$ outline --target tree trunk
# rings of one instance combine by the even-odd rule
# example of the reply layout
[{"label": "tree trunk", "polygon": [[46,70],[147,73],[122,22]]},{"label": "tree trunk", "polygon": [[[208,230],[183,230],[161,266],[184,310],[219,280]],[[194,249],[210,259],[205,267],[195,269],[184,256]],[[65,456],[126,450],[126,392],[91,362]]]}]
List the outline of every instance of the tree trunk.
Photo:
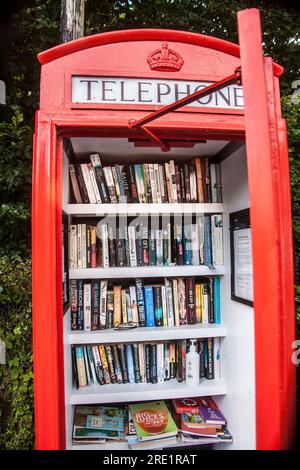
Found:
[{"label": "tree trunk", "polygon": [[85,0],[61,0],[61,10],[60,33],[61,42],[67,42],[84,36],[84,10]]}]

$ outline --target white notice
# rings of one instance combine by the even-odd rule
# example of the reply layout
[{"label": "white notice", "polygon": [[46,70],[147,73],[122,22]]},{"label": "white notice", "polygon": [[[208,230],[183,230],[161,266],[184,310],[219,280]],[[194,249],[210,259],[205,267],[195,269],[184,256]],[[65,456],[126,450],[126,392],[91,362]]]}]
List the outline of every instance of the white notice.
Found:
[{"label": "white notice", "polygon": [[253,301],[253,280],[252,257],[251,230],[250,227],[245,229],[237,230],[233,230],[234,242],[234,280],[235,296],[246,300]]}]

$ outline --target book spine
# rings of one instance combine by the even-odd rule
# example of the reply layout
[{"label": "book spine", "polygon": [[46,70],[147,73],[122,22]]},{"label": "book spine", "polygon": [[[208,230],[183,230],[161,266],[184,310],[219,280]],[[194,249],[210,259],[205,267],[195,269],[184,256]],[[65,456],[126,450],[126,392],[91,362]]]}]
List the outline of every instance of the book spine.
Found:
[{"label": "book spine", "polygon": [[187,345],[187,341],[188,340],[184,339],[182,340],[181,341],[181,348],[182,366],[182,380],[185,381],[186,379],[186,361]]},{"label": "book spine", "polygon": [[124,324],[128,324],[128,315],[127,308],[126,295],[126,291],[127,290],[123,289],[121,291],[121,305],[122,319],[122,323]]},{"label": "book spine", "polygon": [[212,264],[212,253],[211,232],[211,220],[210,216],[205,215],[204,218],[204,263],[210,265]]},{"label": "book spine", "polygon": [[215,379],[214,378],[214,357],[213,342],[213,338],[207,338],[207,364],[206,375],[206,379],[211,380]]},{"label": "book spine", "polygon": [[146,382],[146,378],[145,359],[145,352],[144,345],[143,343],[139,343],[138,346],[138,352],[139,364],[140,370],[141,382]]},{"label": "book spine", "polygon": [[168,201],[168,194],[166,177],[165,168],[163,164],[159,164],[159,187],[161,191],[161,202],[163,203],[167,203]]},{"label": "book spine", "polygon": [[135,174],[133,165],[128,165],[126,168],[128,181],[131,200],[132,204],[133,203],[139,202],[137,188],[135,178]]},{"label": "book spine", "polygon": [[148,231],[149,241],[149,265],[151,266],[155,266],[156,264],[156,245],[155,230],[152,229]]},{"label": "book spine", "polygon": [[143,226],[142,229],[142,254],[143,264],[144,266],[148,266],[149,264],[149,254],[148,235],[148,228],[147,226]]},{"label": "book spine", "polygon": [[118,354],[118,350],[117,345],[113,345],[112,348],[113,360],[114,368],[116,376],[117,382],[119,384],[123,383],[123,380],[121,367]]},{"label": "book spine", "polygon": [[84,286],[84,328],[87,332],[91,330],[91,284],[89,283],[85,283]]},{"label": "book spine", "polygon": [[182,164],[179,168],[180,176],[180,181],[181,197],[182,203],[186,203],[185,183],[184,172],[184,168]]},{"label": "book spine", "polygon": [[78,254],[77,243],[78,243],[77,236],[77,225],[71,225],[70,227],[69,240],[69,268],[72,269],[77,269],[78,266],[77,261]]},{"label": "book spine", "polygon": [[205,157],[205,178],[206,196],[206,201],[207,203],[211,203],[212,202],[211,193],[210,173],[210,171],[209,159]]},{"label": "book spine", "polygon": [[92,184],[90,173],[89,169],[88,164],[80,164],[80,166],[84,182],[87,191],[89,202],[92,204],[96,204],[96,198]]},{"label": "book spine", "polygon": [[198,225],[196,224],[191,224],[191,235],[192,243],[191,241],[192,249],[192,264],[194,265],[198,265],[200,264],[199,247],[199,240]]},{"label": "book spine", "polygon": [[143,247],[142,232],[143,226],[141,222],[138,222],[135,227],[135,237],[136,251],[137,265],[139,266],[143,266]]},{"label": "book spine", "polygon": [[70,283],[70,294],[71,314],[71,329],[76,331],[78,327],[77,322],[78,301],[78,296],[77,281],[75,280],[71,280]]},{"label": "book spine", "polygon": [[182,202],[182,197],[180,183],[180,174],[179,165],[175,165],[175,176],[176,186],[177,198],[177,202],[180,203]]},{"label": "book spine", "polygon": [[186,298],[186,292],[185,283],[183,278],[179,278],[177,281],[178,283],[177,288],[178,292],[178,296],[179,316],[179,324],[184,326],[187,322]]},{"label": "book spine", "polygon": [[203,178],[201,161],[199,157],[198,157],[193,161],[195,162],[196,174],[197,186],[198,202],[200,203],[204,203],[204,197]]},{"label": "book spine", "polygon": [[191,202],[193,203],[197,202],[198,198],[197,193],[197,187],[196,172],[195,168],[193,164],[191,164],[188,166],[189,172],[190,184]]},{"label": "book spine", "polygon": [[163,318],[162,301],[161,290],[161,286],[153,286],[154,297],[155,317],[155,326],[163,326]]},{"label": "book spine", "polygon": [[110,167],[104,167],[103,169],[106,183],[109,195],[110,202],[113,203],[118,203],[118,200],[115,185],[113,177],[112,168]]},{"label": "book spine", "polygon": [[91,227],[90,225],[86,225],[86,260],[87,268],[91,268]]},{"label": "book spine", "polygon": [[110,199],[108,190],[105,178],[104,172],[102,167],[100,158],[98,154],[93,154],[89,156],[94,169],[96,181],[102,202],[106,203],[110,203]]},{"label": "book spine", "polygon": [[146,324],[145,304],[144,295],[143,281],[141,279],[137,279],[135,280],[136,284],[136,293],[138,310],[139,322],[140,326],[145,326]]},{"label": "book spine", "polygon": [[117,227],[116,238],[116,263],[118,267],[123,267],[126,265],[125,254],[125,242],[123,236],[123,232],[124,234],[125,227],[119,227],[118,229]]},{"label": "book spine", "polygon": [[107,384],[111,384],[111,379],[109,371],[108,363],[105,351],[105,349],[104,345],[99,345],[98,347],[102,365],[105,383]]},{"label": "book spine", "polygon": [[77,364],[75,347],[73,346],[71,347],[72,365],[72,384],[75,383],[77,391],[79,388],[78,373],[77,368]]},{"label": "book spine", "polygon": [[172,192],[172,184],[171,179],[170,166],[168,162],[165,162],[164,166],[165,172],[166,181],[167,191],[167,202],[172,203],[174,202]]},{"label": "book spine", "polygon": [[166,292],[166,288],[165,285],[162,285],[161,288],[162,306],[163,322],[163,326],[168,326],[167,308]]},{"label": "book spine", "polygon": [[209,323],[209,314],[210,300],[209,285],[206,283],[205,282],[202,286],[202,300],[203,304],[202,313],[202,323],[207,324]]},{"label": "book spine", "polygon": [[166,298],[167,312],[168,326],[175,326],[174,310],[173,301],[172,285],[170,280],[169,279],[165,279]]},{"label": "book spine", "polygon": [[218,277],[214,277],[214,310],[215,322],[216,324],[220,324],[221,323],[220,306],[220,278]]},{"label": "book spine", "polygon": [[91,302],[92,304],[91,319],[91,328],[93,331],[99,329],[99,314],[100,296],[99,281],[95,280],[94,279],[91,283],[91,294],[92,298]]},{"label": "book spine", "polygon": [[151,382],[150,371],[151,373],[151,346],[150,344],[146,344],[144,345],[145,357],[145,366],[146,378],[146,382],[149,383]]},{"label": "book spine", "polygon": [[105,348],[105,352],[107,360],[108,366],[111,382],[113,384],[117,383],[117,379],[114,367],[113,360],[112,348],[110,345],[106,345]]},{"label": "book spine", "polygon": [[86,224],[81,224],[81,260],[82,266],[81,266],[84,270],[87,266],[87,252],[86,233]]},{"label": "book spine", "polygon": [[164,367],[164,343],[159,343],[156,345],[157,353],[157,379],[158,383],[164,383],[164,378],[165,374]]},{"label": "book spine", "polygon": [[179,326],[180,324],[179,312],[178,293],[178,283],[177,279],[172,279],[173,300],[174,312],[175,326]]},{"label": "book spine", "polygon": [[96,179],[95,174],[93,167],[94,166],[90,163],[88,164],[87,165],[90,176],[90,179],[93,191],[95,197],[96,203],[100,204],[102,202]]},{"label": "book spine", "polygon": [[84,181],[83,175],[81,169],[80,164],[75,164],[74,166],[77,179],[81,196],[83,204],[84,203],[88,203],[90,202],[89,199],[88,194]]},{"label": "book spine", "polygon": [[169,164],[170,174],[171,189],[172,197],[172,202],[176,203],[178,202],[177,197],[176,175],[175,170],[175,164],[173,160],[170,160]]},{"label": "book spine", "polygon": [[135,383],[140,383],[141,381],[140,367],[139,360],[139,345],[136,343],[132,345],[133,355],[134,374],[135,379]]},{"label": "book spine", "polygon": [[97,379],[100,385],[104,385],[105,383],[104,375],[101,361],[99,351],[97,346],[93,346],[92,349],[94,361],[95,368]]},{"label": "book spine", "polygon": [[137,302],[136,288],[135,286],[131,286],[129,287],[130,299],[132,314],[132,320],[133,324],[138,325],[139,325],[138,307]]},{"label": "book spine", "polygon": [[156,265],[159,266],[163,266],[163,230],[156,230]]},{"label": "book spine", "polygon": [[77,320],[77,324],[78,330],[83,330],[84,328],[84,315],[83,296],[83,280],[78,280],[77,284],[78,288],[78,301]]},{"label": "book spine", "polygon": [[92,348],[91,346],[87,346],[86,348],[87,352],[88,360],[91,373],[92,379],[92,380],[95,386],[97,384],[97,380],[95,368],[94,364]]},{"label": "book spine", "polygon": [[[112,290],[108,290],[107,293],[107,303],[106,322],[106,328],[109,329],[113,328],[114,310],[114,291]],[[100,319],[100,323],[101,325],[101,321]]]},{"label": "book spine", "polygon": [[204,378],[205,376],[205,346],[206,340],[204,339],[199,339],[199,348],[200,366],[200,378]]},{"label": "book spine", "polygon": [[194,282],[194,278],[189,276],[186,280],[187,290],[187,296],[186,294],[187,300],[187,324],[194,324],[195,322],[195,301]]},{"label": "book spine", "polygon": [[149,170],[149,165],[147,164],[143,164],[142,166],[144,178],[145,191],[146,195],[146,200],[148,203],[152,203],[153,202],[151,186]]},{"label": "book spine", "polygon": [[191,201],[190,184],[189,172],[189,168],[188,164],[184,164],[184,173],[185,189],[186,203],[190,203]]},{"label": "book spine", "polygon": [[80,192],[79,186],[76,175],[75,168],[73,164],[70,164],[69,166],[69,170],[71,182],[71,184],[76,203],[81,204],[82,202],[82,198]]},{"label": "book spine", "polygon": [[151,190],[152,199],[152,203],[156,203],[158,202],[157,197],[157,187],[155,177],[155,172],[154,168],[155,164],[151,163],[149,165],[149,175]]},{"label": "book spine", "polygon": [[164,346],[164,379],[165,381],[170,380],[170,360],[169,343],[167,342],[165,342],[163,346]]},{"label": "book spine", "polygon": [[109,258],[109,266],[111,267],[115,267],[117,266],[116,261],[116,255],[115,236],[114,231],[112,225],[108,224],[108,238]]},{"label": "book spine", "polygon": [[176,346],[175,342],[170,342],[169,345],[169,352],[170,370],[170,379],[175,379],[176,377],[176,371],[177,367],[176,360]]},{"label": "book spine", "polygon": [[191,234],[191,224],[185,224],[184,227],[184,264],[187,265],[192,265],[193,261],[192,251]]},{"label": "book spine", "polygon": [[128,238],[129,242],[130,258],[130,266],[135,267],[137,266],[137,255],[136,251],[135,234],[135,227],[130,225],[129,227],[128,225]]},{"label": "book spine", "polygon": [[176,357],[177,365],[176,378],[178,382],[182,382],[182,344],[181,346],[182,340],[177,340],[176,347]]},{"label": "book spine", "polygon": [[145,187],[143,175],[142,166],[141,164],[136,164],[134,165],[135,175],[135,179],[137,188],[138,198],[140,203],[145,203],[147,202],[146,197]]},{"label": "book spine", "polygon": [[130,344],[126,344],[125,346],[127,365],[128,373],[128,377],[129,383],[135,383],[134,365],[133,358],[132,345]]},{"label": "book spine", "polygon": [[121,286],[115,286],[113,287],[114,299],[114,309],[113,322],[113,326],[116,327],[120,325],[122,321],[121,299]]},{"label": "book spine", "polygon": [[115,164],[115,169],[118,182],[119,186],[120,195],[119,198],[119,202],[121,203],[125,203],[127,202],[127,198],[126,196],[124,182],[121,168],[119,164]]},{"label": "book spine", "polygon": [[79,387],[85,387],[87,384],[87,380],[85,366],[84,355],[84,351],[83,346],[78,346],[80,347],[75,347],[76,357],[77,370],[78,380]]},{"label": "book spine", "polygon": [[221,166],[220,164],[216,164],[215,168],[216,172],[216,176],[217,194],[217,203],[222,203],[222,187],[221,170]]},{"label": "book spine", "polygon": [[212,203],[216,203],[218,202],[217,193],[216,173],[216,164],[210,164],[210,177],[211,193]]},{"label": "book spine", "polygon": [[149,327],[154,327],[155,325],[155,315],[154,304],[153,291],[153,287],[151,286],[145,286],[144,289],[145,304],[146,322],[146,326]]},{"label": "book spine", "polygon": [[97,239],[96,230],[96,226],[90,226],[91,232],[91,267],[93,268],[97,267],[97,251],[96,247]]},{"label": "book spine", "polygon": [[201,284],[195,284],[195,321],[196,323],[200,323],[202,322],[201,307],[201,299],[202,295]]},{"label": "book spine", "polygon": [[217,214],[211,216],[211,229],[212,251],[212,261],[215,266],[219,265],[223,265],[223,222],[222,215]]},{"label": "book spine", "polygon": [[126,304],[127,316],[127,320],[129,324],[132,324],[133,322],[132,310],[131,301],[130,292],[129,288],[126,288],[125,291]]},{"label": "book spine", "polygon": [[221,376],[221,359],[220,342],[220,338],[218,337],[214,338],[213,339],[213,358],[214,358],[213,362],[214,376],[215,380],[220,380]]},{"label": "book spine", "polygon": [[209,284],[208,282],[209,292],[209,323],[215,323],[215,319],[214,312],[215,311],[214,306],[214,283],[213,278],[209,278]]},{"label": "book spine", "polygon": [[123,344],[118,344],[120,345],[117,345],[119,356],[119,360],[121,367],[123,382],[124,383],[128,383],[129,381],[127,364],[126,360],[126,356],[125,347]]},{"label": "book spine", "polygon": [[108,283],[106,280],[100,282],[100,291],[99,320],[99,325],[100,329],[105,329],[106,327],[107,307],[107,287]]},{"label": "book spine", "polygon": [[102,224],[101,227],[101,231],[102,251],[102,263],[104,268],[108,268],[109,266],[109,249],[108,232],[108,228],[107,224]]},{"label": "book spine", "polygon": [[157,383],[158,380],[157,375],[157,345],[155,344],[151,344],[151,353],[150,372],[150,382],[153,383]]},{"label": "book spine", "polygon": [[123,165],[119,168],[121,168],[121,172],[125,194],[124,201],[126,203],[130,203],[131,201],[129,186],[128,178],[126,170],[124,165]]},{"label": "book spine", "polygon": [[117,200],[119,203],[120,201],[120,189],[119,182],[115,166],[112,166],[111,169],[112,174],[113,178],[114,186],[116,194]]},{"label": "book spine", "polygon": [[199,215],[200,216],[197,216],[198,233],[199,245],[199,260],[200,264],[204,264],[205,263],[204,250],[204,217],[203,215]]},{"label": "book spine", "polygon": [[183,265],[184,263],[184,255],[183,240],[182,225],[180,224],[176,224],[175,227],[176,247],[176,260],[178,265]]},{"label": "book spine", "polygon": [[85,369],[86,373],[87,385],[90,385],[91,383],[91,377],[89,365],[88,360],[87,351],[85,345],[83,348],[84,357]]}]

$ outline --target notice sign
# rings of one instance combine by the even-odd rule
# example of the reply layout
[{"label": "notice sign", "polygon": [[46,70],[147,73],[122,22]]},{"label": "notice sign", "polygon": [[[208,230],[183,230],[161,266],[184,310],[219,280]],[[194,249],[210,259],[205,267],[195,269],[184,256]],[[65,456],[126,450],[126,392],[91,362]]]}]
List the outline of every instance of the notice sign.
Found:
[{"label": "notice sign", "polygon": [[[170,104],[178,100],[210,85],[213,82],[173,80],[167,80],[140,78],[106,77],[95,76],[72,76],[72,103],[124,104],[139,105],[145,104],[150,105],[165,105]],[[214,92],[188,105],[195,107],[202,107],[236,109],[242,109],[244,106],[242,86],[232,85]]]},{"label": "notice sign", "polygon": [[251,232],[249,216],[249,209],[230,214],[231,244],[231,249],[232,293],[232,299],[238,301],[245,303],[249,305],[253,305],[253,279],[252,256],[252,251]]}]

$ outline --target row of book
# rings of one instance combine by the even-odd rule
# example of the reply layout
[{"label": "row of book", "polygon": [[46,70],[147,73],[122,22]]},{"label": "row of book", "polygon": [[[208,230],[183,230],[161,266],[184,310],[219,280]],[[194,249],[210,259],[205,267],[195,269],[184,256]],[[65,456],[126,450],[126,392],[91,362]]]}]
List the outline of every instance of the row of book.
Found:
[{"label": "row of book", "polygon": [[102,166],[99,154],[91,154],[89,163],[75,163],[68,165],[75,203],[171,203],[222,203],[221,169],[219,164],[210,164],[208,157],[198,157],[188,163],[177,164],[172,160],[162,163],[142,163],[122,165],[116,164],[109,166]]},{"label": "row of book", "polygon": [[232,437],[228,430],[226,420],[215,400],[211,397],[198,397],[196,398],[186,398],[162,401],[157,401],[117,405],[89,405],[80,405],[75,408],[72,439],[74,444],[99,444],[109,442],[127,442],[130,449],[156,448],[171,447],[179,443],[183,443],[197,445],[214,444],[222,442],[232,442]]},{"label": "row of book", "polygon": [[220,277],[187,277],[185,278],[166,278],[160,283],[150,284],[148,280],[145,285],[143,279],[136,279],[133,283],[126,286],[116,285],[106,280],[70,280],[71,330],[90,330],[121,328],[127,325],[134,326],[160,327],[165,326],[177,326],[189,324],[199,324],[220,323]]},{"label": "row of book", "polygon": [[177,265],[197,265],[204,264],[210,266],[216,266],[223,265],[223,220],[221,214],[197,216],[196,223],[189,223],[183,224],[176,219],[175,223],[168,222],[163,229],[149,229],[149,218],[134,220],[127,226],[122,225],[114,228],[114,223],[98,223],[98,225],[80,224],[74,224],[70,225],[69,246],[69,263],[70,269],[104,267],[168,266]]},{"label": "row of book", "polygon": [[[73,378],[77,388],[95,385],[134,383],[163,383],[174,378],[179,382],[186,381],[186,355],[190,347],[190,340],[183,339],[179,340],[152,343],[81,345],[72,347]],[[220,379],[220,338],[202,338],[197,340],[197,350],[200,356],[200,379]]]}]

